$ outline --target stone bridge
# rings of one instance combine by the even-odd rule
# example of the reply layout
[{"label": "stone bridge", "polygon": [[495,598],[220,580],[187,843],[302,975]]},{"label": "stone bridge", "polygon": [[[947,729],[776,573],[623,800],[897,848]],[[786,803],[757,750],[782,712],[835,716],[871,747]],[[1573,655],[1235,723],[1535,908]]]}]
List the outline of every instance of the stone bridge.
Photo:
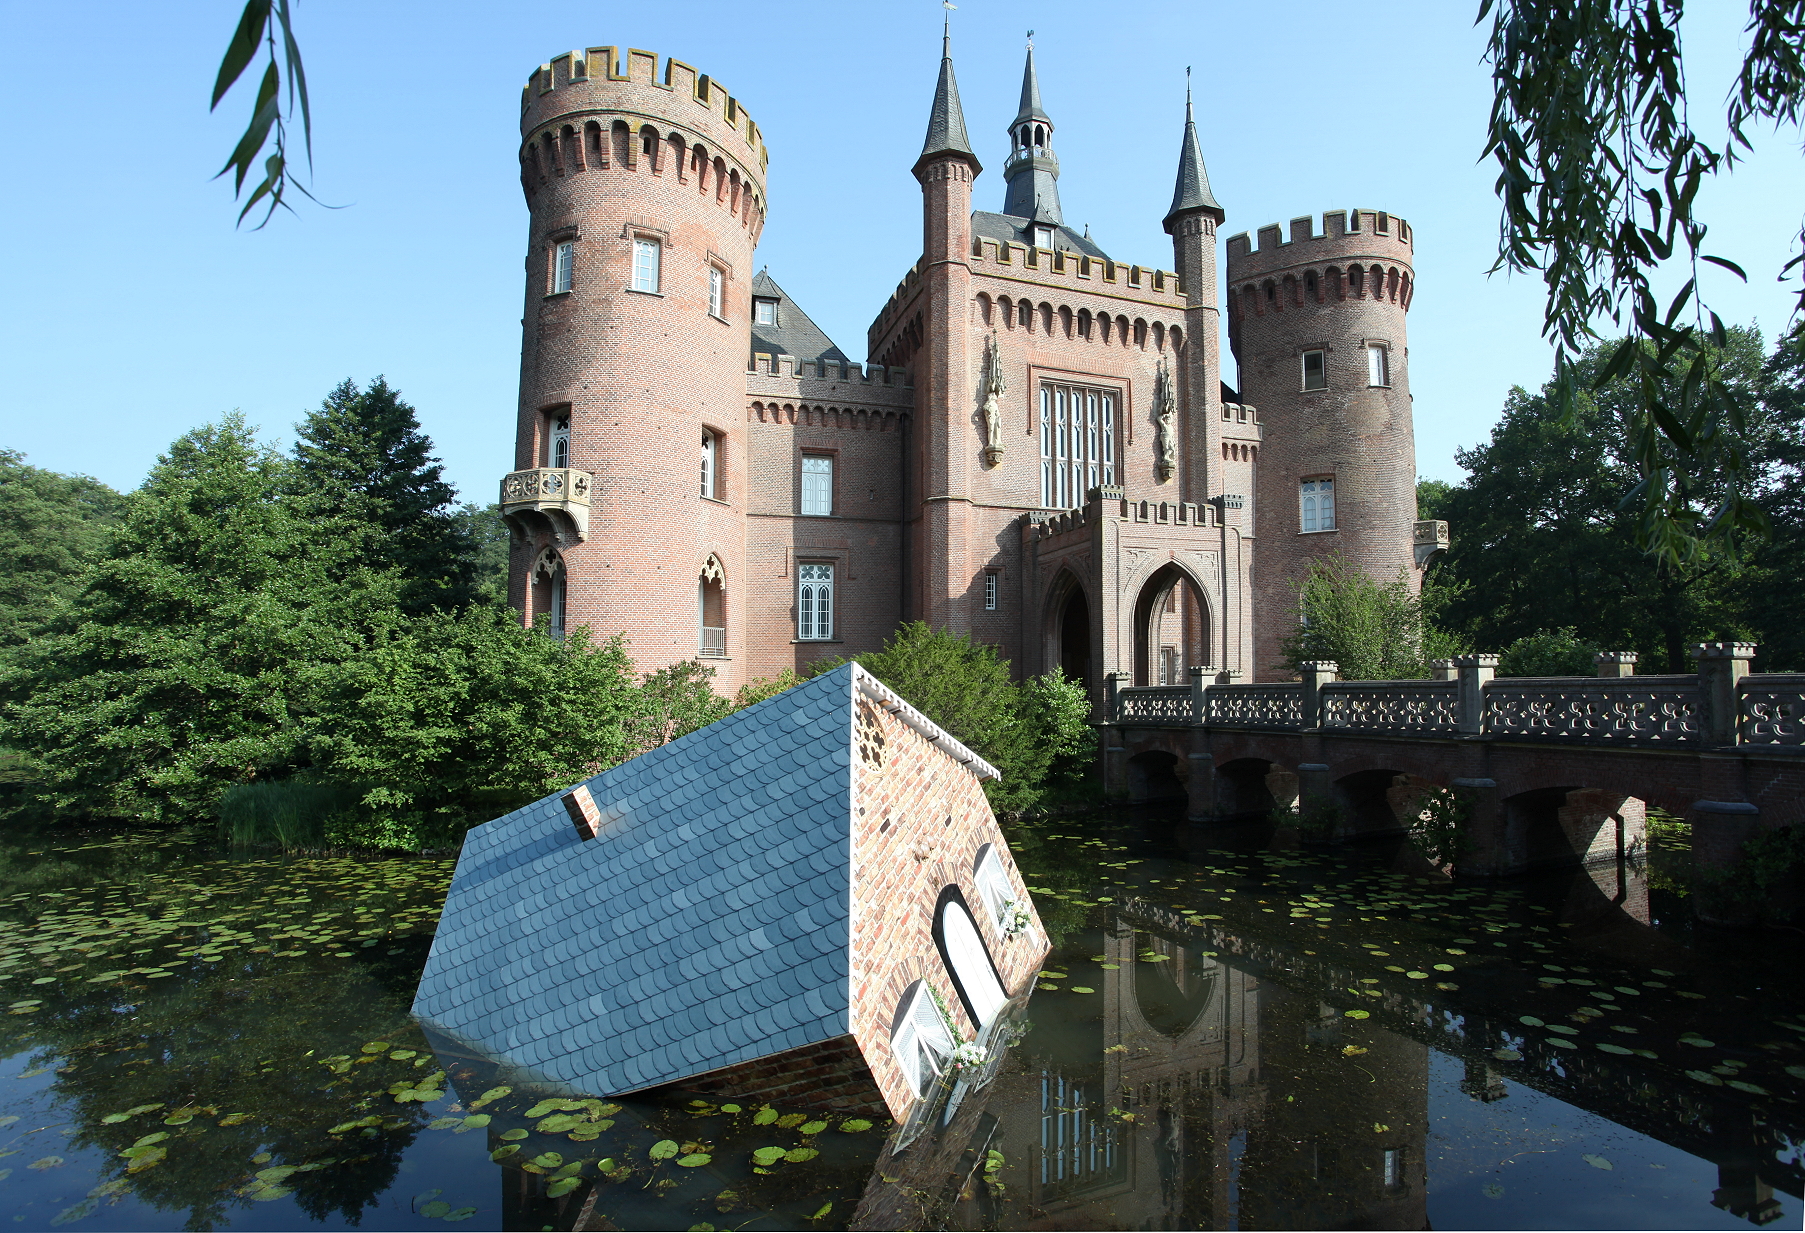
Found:
[{"label": "stone bridge", "polygon": [[1239,683],[1210,668],[1192,667],[1189,685],[1131,687],[1111,672],[1102,732],[1105,788],[1115,800],[1189,799],[1188,818],[1204,822],[1265,815],[1278,808],[1326,824],[1336,838],[1396,832],[1432,789],[1452,789],[1464,804],[1469,853],[1459,862],[1462,873],[1499,877],[1547,865],[1620,859],[1643,845],[1648,806],[1690,819],[1696,860],[1724,868],[1738,861],[1742,843],[1758,831],[1805,822],[1805,674],[1752,674],[1753,643],[1715,643],[1697,647],[1698,674],[1636,676],[1633,652],[1602,653],[1597,677],[1494,679],[1498,656],[1481,654],[1437,662],[1435,680],[1341,681],[1333,662],[1306,663],[1297,682]]}]

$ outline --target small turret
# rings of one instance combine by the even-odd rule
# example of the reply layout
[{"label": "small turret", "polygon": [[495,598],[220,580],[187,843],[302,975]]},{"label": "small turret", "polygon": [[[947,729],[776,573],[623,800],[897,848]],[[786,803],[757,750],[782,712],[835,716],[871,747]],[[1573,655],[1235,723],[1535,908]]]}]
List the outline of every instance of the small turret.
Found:
[{"label": "small turret", "polygon": [[973,177],[981,171],[981,165],[970,145],[950,53],[950,30],[943,37],[943,55],[923,149],[913,169],[919,178],[926,164],[946,155],[962,156],[970,164]]},{"label": "small turret", "polygon": [[1003,213],[1020,218],[1029,218],[1055,227],[1063,223],[1058,188],[1059,163],[1052,149],[1053,124],[1042,105],[1030,31],[1019,110],[1010,126],[1011,152],[1004,168],[1007,190]]},{"label": "small turret", "polygon": [[1200,211],[1209,212],[1218,223],[1224,219],[1224,212],[1213,196],[1204,163],[1195,125],[1188,70],[1187,70],[1186,116],[1172,206],[1164,220],[1165,231],[1175,235],[1178,220],[1189,214]]}]

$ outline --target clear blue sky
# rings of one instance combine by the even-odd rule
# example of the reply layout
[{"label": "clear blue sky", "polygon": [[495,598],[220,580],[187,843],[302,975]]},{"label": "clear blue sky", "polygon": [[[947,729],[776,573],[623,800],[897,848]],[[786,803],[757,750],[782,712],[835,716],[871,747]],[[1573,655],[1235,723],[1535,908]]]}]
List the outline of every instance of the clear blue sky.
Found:
[{"label": "clear blue sky", "polygon": [[[942,7],[933,0],[839,3],[496,4],[295,0],[315,108],[316,193],[338,211],[303,204],[262,231],[236,230],[228,185],[213,181],[250,107],[244,85],[210,118],[207,95],[241,0],[69,5],[2,1],[0,160],[9,189],[0,199],[0,442],[35,462],[131,488],[175,436],[237,407],[278,439],[341,378],[386,374],[415,405],[463,494],[487,503],[511,460],[526,212],[516,176],[518,89],[535,65],[569,48],[616,43],[673,54],[726,83],[758,120],[770,144],[770,219],[757,257],[847,352],[862,356],[865,326],[920,250],[919,193],[908,170],[920,146],[937,64]],[[1490,166],[1476,163],[1491,97],[1472,0],[1107,5],[963,0],[954,16],[954,51],[969,127],[988,171],[975,184],[979,208],[1000,208],[1006,124],[1016,111],[1025,25],[1034,24],[1045,103],[1056,124],[1065,215],[1121,259],[1169,267],[1172,248],[1159,223],[1169,201],[1182,122],[1184,66],[1193,65],[1202,146],[1230,234],[1312,211],[1359,206],[1390,210],[1416,227],[1418,291],[1409,322],[1419,473],[1454,480],[1454,449],[1484,439],[1511,384],[1537,385],[1548,373],[1539,281],[1488,277],[1498,223]],[[1706,287],[1727,322],[1758,321],[1768,338],[1785,322],[1791,298],[1774,280],[1805,204],[1805,170],[1792,134],[1766,140],[1755,162],[1706,192],[1715,249],[1751,271],[1747,289],[1712,271]],[[1747,4],[1694,0],[1687,33],[1695,115],[1719,117]]]}]

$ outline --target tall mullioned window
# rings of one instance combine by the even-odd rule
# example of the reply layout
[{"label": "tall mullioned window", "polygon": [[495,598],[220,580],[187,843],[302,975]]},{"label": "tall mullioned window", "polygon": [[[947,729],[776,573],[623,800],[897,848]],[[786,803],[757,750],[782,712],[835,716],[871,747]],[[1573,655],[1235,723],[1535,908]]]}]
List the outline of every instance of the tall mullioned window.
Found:
[{"label": "tall mullioned window", "polygon": [[998,593],[999,589],[998,576],[995,572],[987,572],[984,576],[984,609],[989,610],[995,610],[998,606]]},{"label": "tall mullioned window", "polygon": [[552,294],[568,293],[572,288],[574,265],[574,242],[566,241],[555,246],[552,276]]},{"label": "tall mullioned window", "polygon": [[1116,484],[1116,395],[1115,391],[1047,383],[1039,391],[1042,507],[1068,509],[1082,505],[1090,488]]},{"label": "tall mullioned window", "polygon": [[631,288],[636,291],[657,293],[661,288],[661,245],[656,239],[636,238],[633,242],[633,264]]},{"label": "tall mullioned window", "polygon": [[709,271],[709,314],[724,319],[725,315],[724,286],[724,273],[717,267],[710,266]]},{"label": "tall mullioned window", "polygon": [[571,435],[569,413],[560,413],[552,417],[548,444],[546,465],[553,468],[565,468],[570,466],[570,443]]},{"label": "tall mullioned window", "polygon": [[1327,388],[1325,352],[1320,350],[1304,351],[1301,356],[1302,390],[1307,391],[1319,391]]},{"label": "tall mullioned window", "polygon": [[1318,477],[1300,481],[1300,509],[1301,531],[1306,532],[1331,531],[1336,529],[1334,483],[1332,478]]},{"label": "tall mullioned window", "polygon": [[834,590],[834,565],[827,563],[806,563],[798,565],[798,629],[797,636],[799,640],[830,640],[833,636]]},{"label": "tall mullioned window", "polygon": [[554,639],[563,640],[566,634],[567,594],[566,572],[560,567],[551,577],[549,595],[549,633]]},{"label": "tall mullioned window", "polygon": [[705,498],[716,498],[719,440],[717,434],[703,428],[701,443],[700,476],[700,495]]},{"label": "tall mullioned window", "polygon": [[803,455],[801,462],[801,492],[800,513],[809,516],[830,516],[833,512],[833,458],[826,455]]}]

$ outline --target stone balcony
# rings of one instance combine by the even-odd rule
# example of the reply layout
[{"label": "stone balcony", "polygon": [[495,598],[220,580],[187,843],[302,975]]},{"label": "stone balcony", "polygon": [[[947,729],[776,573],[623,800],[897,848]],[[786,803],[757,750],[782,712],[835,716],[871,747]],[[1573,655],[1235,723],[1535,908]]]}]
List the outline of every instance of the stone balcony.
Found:
[{"label": "stone balcony", "polygon": [[588,472],[572,468],[534,468],[509,473],[500,484],[500,510],[504,519],[524,530],[536,518],[548,523],[561,540],[584,540],[587,536],[587,526],[594,477]]}]

